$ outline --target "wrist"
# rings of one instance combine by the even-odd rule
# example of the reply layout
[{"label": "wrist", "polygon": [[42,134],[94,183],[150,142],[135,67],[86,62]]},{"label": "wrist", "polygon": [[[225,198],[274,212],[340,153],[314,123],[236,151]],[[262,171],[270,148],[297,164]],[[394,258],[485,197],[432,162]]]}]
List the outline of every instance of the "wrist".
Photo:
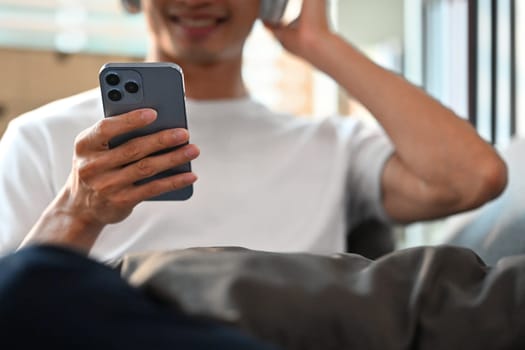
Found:
[{"label": "wrist", "polygon": [[305,38],[303,42],[304,58],[311,64],[318,69],[322,71],[326,71],[326,67],[330,64],[330,62],[337,53],[339,42],[343,40],[338,34],[328,31],[326,33],[320,34],[315,34]]},{"label": "wrist", "polygon": [[90,251],[99,235],[105,225],[98,221],[89,219],[85,216],[70,209],[67,204],[69,201],[67,191],[63,191],[48,207],[33,227],[20,246],[21,247],[32,244],[45,244],[63,246],[78,250],[86,254]]}]

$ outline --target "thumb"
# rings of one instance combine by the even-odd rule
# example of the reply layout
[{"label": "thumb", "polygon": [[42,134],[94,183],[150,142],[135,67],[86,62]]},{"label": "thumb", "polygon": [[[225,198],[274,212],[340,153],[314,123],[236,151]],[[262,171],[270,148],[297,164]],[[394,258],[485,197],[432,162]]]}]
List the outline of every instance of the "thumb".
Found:
[{"label": "thumb", "polygon": [[264,21],[264,25],[274,36],[283,46],[295,40],[296,33],[299,21],[299,18],[296,18],[295,20],[286,25],[281,23],[277,24],[269,23]]}]

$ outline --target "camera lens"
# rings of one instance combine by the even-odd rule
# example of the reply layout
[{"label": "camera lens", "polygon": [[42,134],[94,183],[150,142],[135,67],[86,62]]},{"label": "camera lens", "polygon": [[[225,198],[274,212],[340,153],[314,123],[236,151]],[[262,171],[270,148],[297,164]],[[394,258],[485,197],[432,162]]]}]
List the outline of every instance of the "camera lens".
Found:
[{"label": "camera lens", "polygon": [[121,100],[122,99],[122,95],[120,91],[116,89],[115,89],[108,91],[108,98],[112,101],[116,102]]},{"label": "camera lens", "polygon": [[106,81],[109,85],[114,86],[119,84],[120,83],[120,79],[118,75],[114,73],[109,73],[105,78]]},{"label": "camera lens", "polygon": [[139,87],[137,83],[132,81],[130,81],[125,84],[125,90],[130,93],[137,93],[139,89]]}]

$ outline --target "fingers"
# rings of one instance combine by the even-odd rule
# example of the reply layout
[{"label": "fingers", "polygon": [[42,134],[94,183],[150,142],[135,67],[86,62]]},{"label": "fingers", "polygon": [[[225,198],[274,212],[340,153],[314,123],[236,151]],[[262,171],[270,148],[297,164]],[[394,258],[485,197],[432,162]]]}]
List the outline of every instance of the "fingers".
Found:
[{"label": "fingers", "polygon": [[99,158],[100,164],[110,164],[114,167],[119,167],[136,161],[159,151],[173,147],[183,145],[189,141],[189,134],[187,130],[183,129],[168,129],[157,133],[133,139],[107,152]]},{"label": "fingers", "polygon": [[199,149],[194,145],[187,145],[173,151],[163,154],[144,158],[134,163],[128,165],[119,171],[119,176],[122,183],[132,184],[138,181],[152,176],[166,170],[174,168],[187,163],[198,157],[200,153]]},{"label": "fingers", "polygon": [[139,160],[159,151],[188,143],[189,137],[188,131],[184,129],[168,129],[149,135],[134,138],[127,142],[112,149],[108,147],[109,140],[119,135],[144,127],[156,119],[156,111],[149,109],[141,109],[102,120],[94,126],[84,131],[76,140],[76,156],[82,160],[83,174],[88,177],[116,169]]},{"label": "fingers", "polygon": [[196,176],[192,172],[179,175],[192,174],[187,177],[177,175],[167,178],[159,179],[140,185],[134,185],[138,181],[153,176],[166,170],[174,168],[187,163],[193,160],[199,156],[200,151],[195,145],[191,144],[160,155],[147,157],[121,168],[114,169],[103,173],[83,168],[79,169],[79,176],[83,183],[88,183],[97,198],[105,198],[117,207],[124,207],[127,205],[132,205],[156,195],[184,187],[192,183],[196,180]]},{"label": "fingers", "polygon": [[[71,202],[74,210],[92,217],[103,224],[117,222],[128,216],[134,206],[142,201],[166,192],[184,188],[196,181],[197,177],[192,173],[180,174],[136,185],[138,181],[187,163],[196,158],[200,152],[196,145],[188,144],[189,136],[187,129],[172,129],[164,130],[148,135],[134,138],[110,150],[108,145],[110,140],[118,136],[146,126],[153,122],[157,116],[156,111],[149,109],[141,109],[102,120],[94,126],[83,131],[76,139],[72,173],[68,180],[67,190],[75,200]],[[159,154],[163,150],[167,151]]]},{"label": "fingers", "polygon": [[125,202],[121,204],[130,204],[135,205],[145,200],[167,192],[182,189],[192,184],[197,181],[197,176],[193,173],[183,173],[177,175],[156,180],[139,186],[135,186],[126,191],[121,193],[121,196],[116,197],[117,202],[121,198]]},{"label": "fingers", "polygon": [[327,0],[303,0],[301,8],[301,16],[314,19],[325,18],[327,15]]},{"label": "fingers", "polygon": [[82,155],[77,154],[77,166],[80,179],[88,184],[93,178],[102,177],[109,177],[101,183],[119,183],[126,185],[168,169],[184,164],[196,158],[200,152],[195,145],[188,145],[156,157],[147,157],[157,152],[187,143],[189,138],[188,130],[182,129],[170,129],[153,134],[133,139],[113,149],[102,152],[93,152]]},{"label": "fingers", "polygon": [[157,111],[150,109],[139,109],[130,112],[100,120],[97,124],[81,133],[75,142],[75,148],[78,154],[82,154],[89,151],[98,151],[107,150],[109,147],[109,141],[115,137],[146,126],[153,122],[157,117]]},{"label": "fingers", "polygon": [[293,21],[287,24],[272,25],[265,22],[266,26],[285,49],[291,53],[313,63],[311,55],[317,51],[318,44],[326,41],[327,37],[332,34],[327,16],[328,12],[326,8],[327,4],[327,0],[303,0],[302,7],[299,16]]},{"label": "fingers", "polygon": [[113,189],[111,192],[107,191],[97,191],[93,197],[99,197],[104,199],[94,206],[99,209],[94,211],[98,212],[97,218],[106,223],[111,223],[120,221],[127,216],[134,207],[143,201],[170,191],[182,189],[196,182],[198,178],[194,173],[188,172],[156,180],[139,186],[131,185],[117,190]]}]

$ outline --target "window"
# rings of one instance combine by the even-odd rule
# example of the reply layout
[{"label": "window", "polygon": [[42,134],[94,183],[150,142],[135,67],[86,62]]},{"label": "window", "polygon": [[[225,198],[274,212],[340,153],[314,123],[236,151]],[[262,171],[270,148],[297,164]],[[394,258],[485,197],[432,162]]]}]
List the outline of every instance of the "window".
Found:
[{"label": "window", "polygon": [[[523,31],[519,18],[523,18],[523,2],[511,0],[406,0],[406,7],[411,6],[411,14],[416,16],[415,20],[407,16],[408,30],[416,31],[419,26],[422,34],[419,38],[407,32],[407,57],[415,56],[419,62],[407,59],[406,71],[409,77],[415,76],[428,92],[462,116],[470,119],[482,137],[498,146],[505,146],[516,132],[520,117],[519,113],[517,95],[523,69],[517,69],[523,64],[517,62],[520,36]],[[413,65],[421,65],[421,74],[414,73]],[[422,53],[417,51],[417,44],[423,45]],[[413,10],[414,6],[420,10]]]},{"label": "window", "polygon": [[488,140],[499,146],[505,146],[516,132],[517,113],[516,89],[517,85],[516,18],[516,0],[479,0],[471,6],[473,24],[472,29],[478,34],[472,37],[473,43],[473,52],[476,56],[478,62],[471,62],[477,66],[475,82],[472,98],[476,106],[473,117],[480,134]]},{"label": "window", "polygon": [[514,16],[515,30],[515,36],[514,38],[516,46],[515,45],[516,53],[516,70],[514,76],[516,80],[516,125],[515,123],[516,134],[521,137],[525,137],[525,1],[514,1],[514,8],[515,12]]},{"label": "window", "polygon": [[[405,0],[406,26],[406,51],[405,72],[408,78],[427,89],[432,95],[463,117],[468,118],[483,138],[499,147],[504,147],[514,135],[525,136],[525,39],[525,2],[518,0]],[[426,244],[440,242],[444,237],[440,236],[441,220],[433,223],[410,225],[406,231],[406,245]]]}]

